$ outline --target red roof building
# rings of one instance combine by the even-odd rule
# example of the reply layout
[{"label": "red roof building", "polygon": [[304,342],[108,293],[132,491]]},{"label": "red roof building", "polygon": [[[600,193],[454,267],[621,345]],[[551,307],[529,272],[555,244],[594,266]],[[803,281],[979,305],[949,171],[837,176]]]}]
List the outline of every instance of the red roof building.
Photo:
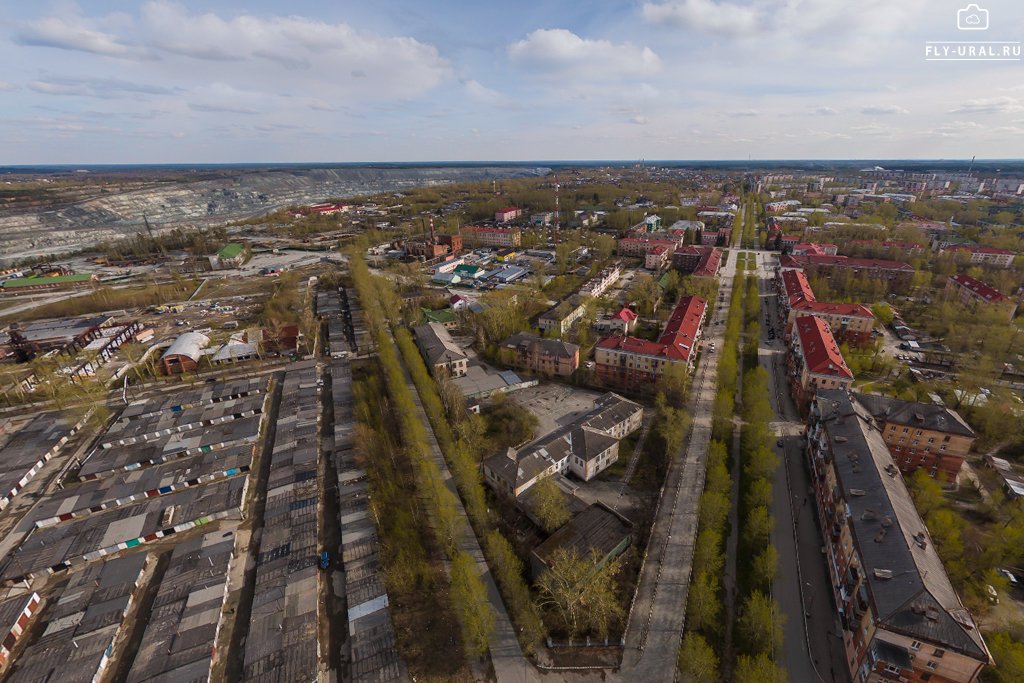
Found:
[{"label": "red roof building", "polygon": [[1017,310],[1017,304],[1011,299],[994,288],[983,282],[966,274],[958,274],[948,278],[946,290],[956,295],[959,301],[964,305],[973,306],[980,304],[988,305],[1002,309],[1006,312],[1008,319],[1012,320]]},{"label": "red roof building", "polygon": [[799,243],[792,246],[792,253],[799,256],[804,255],[837,255],[838,247],[834,244]]},{"label": "red roof building", "polygon": [[522,210],[516,207],[509,206],[511,207],[506,207],[499,210],[495,213],[495,221],[499,223],[503,223],[514,220],[522,215]]},{"label": "red roof building", "polygon": [[780,270],[781,280],[781,302],[787,314],[796,302],[801,300],[812,301],[816,300],[812,289],[808,279],[804,271],[798,269]]},{"label": "red roof building", "polygon": [[989,247],[966,245],[956,245],[947,247],[941,250],[943,252],[952,252],[965,253],[969,254],[969,262],[972,264],[984,264],[993,265],[1006,268],[1010,266],[1016,256],[1015,252],[1003,249]]},{"label": "red roof building", "polygon": [[721,267],[722,252],[716,248],[712,248],[702,256],[692,274],[698,277],[716,277]]},{"label": "red roof building", "polygon": [[656,342],[629,336],[608,336],[599,341],[595,347],[595,359],[598,379],[606,384],[626,388],[652,390],[660,376],[669,365],[684,364],[688,370],[692,365],[706,315],[707,302],[700,297],[687,296],[682,297],[672,312],[661,335]]},{"label": "red roof building", "polygon": [[816,315],[796,316],[792,350],[790,357],[791,382],[798,405],[805,408],[818,389],[848,389],[852,384],[854,376],[846,364],[830,327],[826,321]]},{"label": "red roof building", "polygon": [[898,250],[906,252],[908,254],[918,254],[924,252],[925,246],[916,242],[894,241],[853,240],[847,244],[857,247],[882,250],[887,251]]},{"label": "red roof building", "polygon": [[488,227],[466,226],[461,230],[464,241],[475,246],[519,247],[521,243],[521,230],[517,228],[498,228]]},{"label": "red roof building", "polygon": [[654,239],[646,238],[631,237],[619,239],[617,246],[618,254],[622,256],[643,257],[649,252],[655,248],[661,246],[666,248],[669,254],[673,253],[677,248],[681,246],[681,238],[677,240],[665,239]]},{"label": "red roof building", "polygon": [[792,328],[798,316],[812,315],[822,319],[829,325],[838,342],[858,346],[868,345],[871,341],[871,333],[875,323],[875,318],[871,310],[861,304],[821,302],[812,300],[801,299],[792,305],[787,322],[787,335]]},{"label": "red roof building", "polygon": [[911,265],[904,262],[869,258],[854,258],[843,256],[798,256],[790,254],[785,254],[780,257],[780,269],[799,268],[806,269],[811,276],[819,274],[828,275],[836,271],[847,271],[854,277],[879,279],[887,282],[891,290],[904,291],[910,287],[915,270]]},{"label": "red roof building", "polygon": [[685,245],[677,249],[672,256],[672,266],[684,274],[706,277],[713,277],[717,275],[721,265],[722,254],[720,250],[714,247]]}]

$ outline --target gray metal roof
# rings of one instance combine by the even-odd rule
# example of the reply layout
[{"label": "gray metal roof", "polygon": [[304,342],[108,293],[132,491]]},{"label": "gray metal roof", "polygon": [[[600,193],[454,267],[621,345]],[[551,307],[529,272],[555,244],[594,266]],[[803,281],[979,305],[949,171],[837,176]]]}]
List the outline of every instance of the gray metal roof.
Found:
[{"label": "gray metal roof", "polygon": [[887,628],[986,661],[989,656],[977,626],[953,588],[925,524],[917,512],[908,490],[870,413],[843,390],[818,390],[814,408],[820,417],[824,437],[832,454],[840,492],[849,509],[848,522],[863,565],[865,580],[871,595],[877,620]]},{"label": "gray metal roof", "polygon": [[555,339],[545,339],[534,334],[526,332],[518,332],[509,337],[502,342],[502,346],[508,348],[520,348],[529,349],[533,347],[539,347],[541,351],[553,356],[571,358],[580,350],[578,345]]},{"label": "gray metal roof", "polygon": [[534,549],[533,554],[546,565],[550,564],[551,558],[555,551],[561,548],[575,551],[579,557],[587,557],[595,550],[600,558],[606,557],[628,544],[631,539],[632,524],[622,516],[600,504],[590,506],[561,527],[544,542]]},{"label": "gray metal roof", "polygon": [[430,323],[424,325],[420,325],[413,328],[418,343],[422,351],[431,365],[437,364],[447,358],[451,360],[461,360],[468,356],[455,344],[447,330],[439,323]]},{"label": "gray metal roof", "polygon": [[972,438],[976,436],[975,432],[957,412],[940,405],[910,402],[874,394],[853,393],[853,396],[877,419],[896,424],[966,436]]},{"label": "gray metal roof", "polygon": [[202,349],[209,345],[210,341],[209,337],[198,332],[186,332],[178,337],[164,353],[161,358],[176,356],[186,356],[197,362],[202,355]]}]

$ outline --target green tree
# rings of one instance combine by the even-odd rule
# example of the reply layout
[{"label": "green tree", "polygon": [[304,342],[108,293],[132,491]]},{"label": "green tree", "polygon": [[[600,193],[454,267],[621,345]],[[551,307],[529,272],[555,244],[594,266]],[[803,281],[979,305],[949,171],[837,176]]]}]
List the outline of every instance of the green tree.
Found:
[{"label": "green tree", "polygon": [[462,551],[455,554],[451,564],[451,594],[453,607],[457,610],[463,638],[463,644],[468,658],[480,658],[487,652],[489,639],[494,630],[495,616],[488,599],[486,586],[477,569],[476,563],[468,553]]},{"label": "green tree", "polygon": [[715,635],[719,633],[722,625],[721,620],[722,605],[719,596],[720,585],[718,575],[707,571],[700,571],[690,583],[687,595],[687,623],[689,627],[703,632],[710,635]]},{"label": "green tree", "polygon": [[894,318],[894,314],[892,308],[886,303],[880,302],[871,306],[871,310],[876,319],[880,323],[884,326],[887,326],[891,324]]},{"label": "green tree", "polygon": [[737,623],[737,632],[747,652],[754,655],[767,654],[781,650],[783,639],[783,626],[786,620],[776,601],[760,591],[756,590],[751,592],[744,602]]},{"label": "green tree", "polygon": [[568,508],[565,494],[560,490],[551,477],[544,477],[531,487],[534,512],[539,520],[545,532],[551,533],[569,521],[571,514]]},{"label": "green tree", "polygon": [[767,507],[759,506],[749,510],[741,532],[743,540],[747,548],[757,551],[767,545],[774,526],[774,520]]},{"label": "green tree", "polygon": [[704,637],[691,631],[684,635],[679,652],[677,665],[682,678],[690,683],[716,683],[719,679],[719,661],[713,649],[708,643]]},{"label": "green tree", "polygon": [[760,553],[754,557],[751,566],[751,575],[753,583],[764,588],[769,588],[774,580],[778,567],[778,551],[774,546],[769,545]]},{"label": "green tree", "polygon": [[536,585],[539,595],[539,605],[552,611],[571,637],[578,637],[589,631],[602,638],[607,637],[612,622],[622,617],[625,611],[617,596],[616,576],[620,568],[619,560],[614,560],[601,567],[597,566],[599,558],[596,550],[588,557],[580,557],[574,549],[560,548],[553,553],[550,566],[537,580]]},{"label": "green tree", "polygon": [[767,654],[763,653],[755,656],[740,655],[737,660],[732,679],[733,683],[788,683],[789,679],[786,670],[773,662]]},{"label": "green tree", "polygon": [[910,478],[910,489],[916,506],[921,516],[927,519],[933,512],[945,506],[945,500],[941,486],[922,469],[914,470]]}]

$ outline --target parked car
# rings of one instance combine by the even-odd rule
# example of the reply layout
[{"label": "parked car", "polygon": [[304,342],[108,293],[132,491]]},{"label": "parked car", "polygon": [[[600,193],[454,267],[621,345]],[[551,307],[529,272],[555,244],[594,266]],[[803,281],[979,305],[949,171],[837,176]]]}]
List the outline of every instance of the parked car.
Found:
[{"label": "parked car", "polygon": [[1007,579],[1011,586],[1019,586],[1020,582],[1016,575],[1009,570],[1004,568],[998,568],[997,571],[1000,575]]}]

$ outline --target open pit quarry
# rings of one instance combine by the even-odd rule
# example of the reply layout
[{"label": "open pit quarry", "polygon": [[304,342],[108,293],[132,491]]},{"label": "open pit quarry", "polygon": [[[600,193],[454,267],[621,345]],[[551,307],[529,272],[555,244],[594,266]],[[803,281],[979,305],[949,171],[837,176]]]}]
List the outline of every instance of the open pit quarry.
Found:
[{"label": "open pit quarry", "polygon": [[225,169],[203,172],[200,178],[190,179],[185,172],[121,171],[115,176],[64,173],[40,194],[14,198],[0,204],[0,261],[80,250],[106,240],[117,239],[145,230],[145,218],[155,232],[179,228],[209,227],[256,217],[284,207],[437,184],[544,175],[549,169],[539,167],[353,167],[290,169]]}]

